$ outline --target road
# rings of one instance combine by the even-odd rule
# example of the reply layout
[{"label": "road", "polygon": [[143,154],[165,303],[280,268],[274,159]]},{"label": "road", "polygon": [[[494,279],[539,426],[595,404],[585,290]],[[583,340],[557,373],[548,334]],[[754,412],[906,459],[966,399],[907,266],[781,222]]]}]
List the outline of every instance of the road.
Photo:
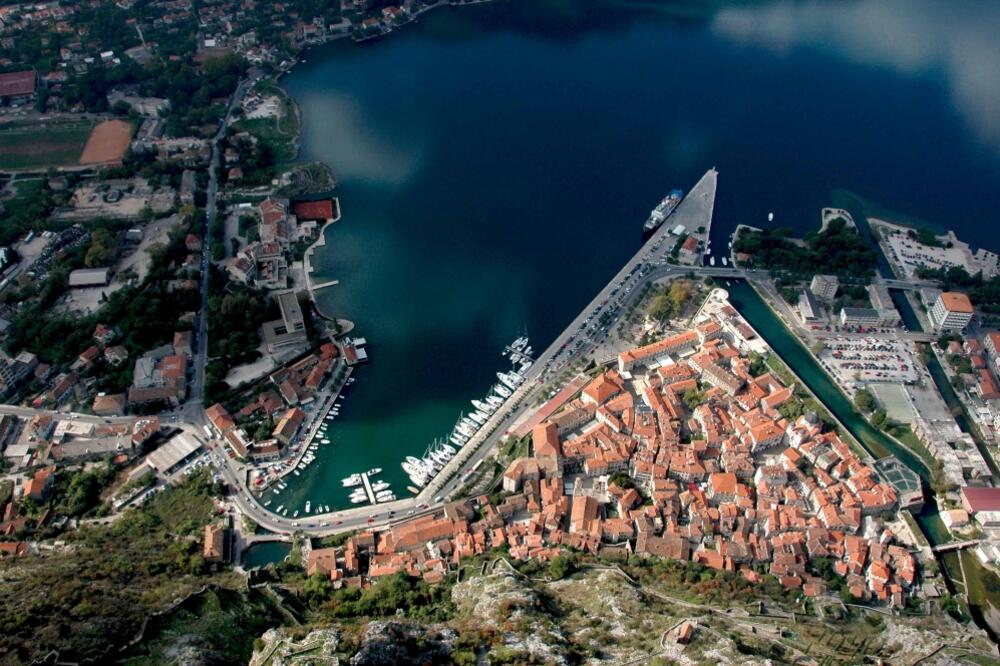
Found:
[{"label": "road", "polygon": [[42,409],[4,404],[0,404],[0,414],[11,415],[22,418],[29,419],[37,415],[47,415],[61,419],[69,417],[74,421],[97,424],[104,423],[134,423],[138,416],[117,416],[107,417],[92,415],[62,412],[54,410]]},{"label": "road", "polygon": [[219,142],[225,135],[232,118],[233,109],[241,102],[252,82],[244,79],[238,85],[231,99],[224,118],[212,142],[212,155],[209,170],[209,181],[206,194],[206,212],[205,221],[201,230],[203,252],[201,262],[201,307],[199,311],[195,328],[196,349],[193,359],[193,373],[188,400],[184,408],[185,415],[189,420],[200,424],[206,422],[202,406],[205,384],[205,372],[207,361],[208,335],[207,310],[209,291],[209,274],[208,265],[211,249],[210,230],[217,217],[218,174],[220,163]]}]

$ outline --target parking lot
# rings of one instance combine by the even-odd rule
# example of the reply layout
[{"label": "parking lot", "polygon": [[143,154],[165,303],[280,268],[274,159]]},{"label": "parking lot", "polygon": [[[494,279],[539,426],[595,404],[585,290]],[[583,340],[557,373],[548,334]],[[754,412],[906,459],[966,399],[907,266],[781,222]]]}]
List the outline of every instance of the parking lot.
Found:
[{"label": "parking lot", "polygon": [[843,384],[879,382],[902,383],[914,383],[920,380],[921,372],[913,343],[873,338],[850,338],[839,336],[825,339],[825,347],[819,356],[821,361]]}]

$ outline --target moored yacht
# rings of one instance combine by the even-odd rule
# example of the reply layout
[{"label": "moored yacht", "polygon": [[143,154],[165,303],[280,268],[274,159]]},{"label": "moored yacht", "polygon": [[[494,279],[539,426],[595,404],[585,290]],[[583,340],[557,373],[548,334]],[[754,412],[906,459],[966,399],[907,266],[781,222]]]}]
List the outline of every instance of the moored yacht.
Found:
[{"label": "moored yacht", "polygon": [[489,414],[496,410],[496,406],[486,402],[474,399],[470,402],[479,412]]},{"label": "moored yacht", "polygon": [[513,373],[508,374],[506,373],[498,372],[497,376],[500,381],[511,390],[516,389],[519,383],[514,377],[517,376]]}]

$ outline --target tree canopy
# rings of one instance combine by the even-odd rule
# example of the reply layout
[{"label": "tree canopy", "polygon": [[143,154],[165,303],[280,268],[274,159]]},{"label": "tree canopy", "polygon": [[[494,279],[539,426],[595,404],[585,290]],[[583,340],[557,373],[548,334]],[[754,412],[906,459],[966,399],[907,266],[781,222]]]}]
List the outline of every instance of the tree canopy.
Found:
[{"label": "tree canopy", "polygon": [[782,272],[797,276],[810,276],[816,274],[833,274],[845,277],[869,277],[874,273],[877,257],[876,251],[854,228],[849,226],[843,218],[833,219],[822,231],[807,233],[803,244],[795,242],[793,229],[785,227],[763,230],[744,230],[734,244],[734,252],[750,254],[754,266],[776,272]]}]

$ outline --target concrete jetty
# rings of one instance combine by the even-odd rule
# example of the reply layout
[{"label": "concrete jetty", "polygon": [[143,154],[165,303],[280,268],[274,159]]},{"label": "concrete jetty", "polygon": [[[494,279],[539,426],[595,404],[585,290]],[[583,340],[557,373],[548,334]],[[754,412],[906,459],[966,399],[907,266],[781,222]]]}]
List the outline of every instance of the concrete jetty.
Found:
[{"label": "concrete jetty", "polygon": [[370,482],[368,473],[361,473],[361,477],[366,494],[368,498],[369,503],[373,505],[376,504],[376,497]]}]

